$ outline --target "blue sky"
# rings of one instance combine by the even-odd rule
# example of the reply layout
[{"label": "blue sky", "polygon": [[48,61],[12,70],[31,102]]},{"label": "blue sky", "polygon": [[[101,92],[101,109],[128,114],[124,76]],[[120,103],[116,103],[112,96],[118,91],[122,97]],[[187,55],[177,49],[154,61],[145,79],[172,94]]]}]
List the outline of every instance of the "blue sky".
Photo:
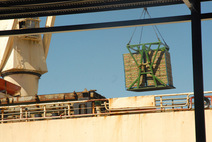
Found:
[{"label": "blue sky", "polygon": [[[102,94],[108,98],[137,96],[174,93],[193,92],[193,83],[191,47],[191,23],[178,23],[174,24],[158,25],[158,28],[170,48],[171,59],[174,85],[176,89],[158,91],[140,92],[134,92],[126,91],[125,86],[123,59],[122,55],[128,53],[126,46],[133,32],[134,27],[126,28],[110,29],[87,31],[60,33],[53,34],[49,52],[47,59],[48,72],[41,77],[39,84],[39,90],[38,94],[44,94],[61,93],[77,91],[83,91],[85,87],[89,90],[92,89],[96,89],[98,93]],[[115,21],[125,20],[138,19],[142,12],[142,8],[139,9],[125,10],[84,14],[57,16],[55,26],[64,25],[70,25],[91,23]],[[211,84],[212,78],[211,70],[212,38],[212,21],[202,21],[202,31],[204,78],[204,90],[207,91],[212,90]],[[191,14],[186,5],[174,5],[176,6],[153,7],[147,9],[153,18],[160,17]],[[151,26],[144,27],[142,42],[144,43],[157,41],[155,34]],[[212,12],[212,2],[204,2],[202,5],[202,13]],[[133,45],[139,43],[140,30],[139,26],[132,40]],[[44,21],[40,24],[43,25]]]}]

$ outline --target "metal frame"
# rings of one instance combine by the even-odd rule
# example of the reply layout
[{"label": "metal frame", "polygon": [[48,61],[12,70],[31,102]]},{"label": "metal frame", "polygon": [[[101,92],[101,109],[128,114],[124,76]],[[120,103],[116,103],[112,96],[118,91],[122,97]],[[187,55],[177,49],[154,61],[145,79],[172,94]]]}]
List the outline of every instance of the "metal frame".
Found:
[{"label": "metal frame", "polygon": [[201,22],[201,10],[200,1],[196,0],[190,0],[192,7],[190,7],[191,13],[192,22],[191,20],[192,36],[192,46],[193,74],[193,81],[194,90],[195,110],[195,119],[196,137],[196,142],[206,142],[205,123],[204,103],[204,99],[203,101],[204,96],[203,75],[202,54],[202,45]]},{"label": "metal frame", "polygon": [[[169,47],[168,46],[164,44],[159,40],[158,42],[146,43],[142,44],[130,45],[128,43],[127,48],[128,50],[135,63],[139,70],[138,76],[136,80],[127,88],[127,90],[132,91],[138,91],[149,90],[164,89],[168,89],[172,88],[170,87],[157,77],[155,74],[153,65],[155,64],[155,61],[158,51],[168,51],[169,49]],[[148,81],[147,80],[147,75],[151,75],[153,79],[154,83],[154,86],[150,86],[149,87],[148,82],[145,82],[145,83],[144,87],[140,87],[141,79],[140,81],[141,76],[143,76],[145,81]],[[140,62],[137,61],[134,56],[133,51],[140,55]],[[154,60],[150,60],[149,51],[156,51],[155,55],[151,58]],[[136,84],[137,81],[136,89],[131,87]],[[154,49],[151,47],[154,45],[158,46]],[[147,68],[151,69],[149,70],[151,71],[147,71]]]},{"label": "metal frame", "polygon": [[[52,27],[48,27],[36,28],[28,29],[10,30],[0,31],[0,37],[9,36],[16,36],[25,35],[40,34],[53,33],[72,32],[80,31],[95,30],[105,29],[120,28],[130,27],[139,26],[146,26],[164,24],[180,23],[187,22],[191,22],[191,15],[182,15],[184,16],[180,16],[164,17],[160,18],[142,19],[133,20],[121,21],[112,22],[98,23],[86,24],[76,25],[58,26]],[[211,20],[212,18],[212,13],[204,13],[206,14],[201,14],[201,20]]]},{"label": "metal frame", "polygon": [[[195,115],[196,135],[196,142],[204,142],[206,141],[205,130],[204,107],[203,100],[203,82],[202,59],[202,54],[201,31],[201,17],[202,17],[200,5],[201,1],[199,0],[184,0],[184,2],[188,5],[190,10],[191,10],[191,16],[187,17],[187,21],[191,20],[192,28],[192,44],[193,66],[194,89],[195,107]],[[39,11],[39,10],[32,12],[34,13],[29,13],[29,11],[22,12],[18,14],[14,14],[9,10],[4,14],[6,15],[1,14],[0,20],[5,19],[11,19],[25,17],[32,17],[52,15],[59,15],[70,14],[71,7],[67,7],[67,9],[59,10],[54,13],[50,10],[44,11]],[[147,1],[143,0],[143,5],[138,5],[135,7],[133,7],[129,5],[123,6],[126,8],[120,8],[119,5],[111,4],[111,6],[107,7],[101,7],[93,10],[88,8],[89,9],[82,10],[81,13],[92,12],[96,12],[101,10],[103,11],[119,9],[126,9],[140,7],[147,7],[152,6],[147,4],[150,4],[148,3],[144,3]],[[77,29],[80,30],[79,27],[75,26],[76,27],[67,27],[63,27],[58,29],[57,32],[62,31],[69,31]],[[7,1],[1,1],[2,4],[7,3],[8,3],[9,8],[11,6],[17,8],[19,8],[18,7],[10,5],[11,2],[21,3],[24,1],[14,0],[9,0]],[[6,36],[13,35],[12,31],[1,31],[0,36]],[[118,25],[110,23],[106,26],[101,26],[107,28],[114,27],[118,27],[120,23]],[[172,3],[167,3],[167,1],[161,1],[162,5],[153,5],[154,6],[170,5]],[[22,30],[17,32],[20,34],[31,33],[29,32],[31,31],[29,31]],[[51,28],[47,29],[46,30],[45,28],[46,32],[51,32],[55,31]],[[130,23],[126,24],[125,22],[125,26],[133,25],[136,26],[137,24]],[[90,28],[89,26],[85,28],[81,27],[83,29],[95,29],[91,26]],[[3,9],[4,13],[5,5],[2,5],[1,10]],[[167,22],[169,22],[173,20],[172,18],[167,20]],[[42,31],[37,32],[35,31],[32,33],[42,33]],[[27,7],[22,7],[23,10],[27,9]],[[157,3],[159,1],[157,0],[152,0]],[[175,19],[176,22],[181,20],[179,19]],[[123,1],[122,2],[123,5],[127,0]],[[209,17],[210,18],[212,18],[211,13]],[[178,2],[182,4],[183,1]],[[63,2],[58,0],[57,2]],[[20,9],[16,9],[17,12]],[[97,25],[97,27],[94,28],[100,28]],[[75,12],[77,11],[73,12],[71,13],[77,13]],[[31,1],[35,2],[35,0]],[[68,11],[66,14],[66,10]],[[49,0],[47,3],[50,2]],[[38,1],[41,2],[40,0]],[[148,1],[151,2],[153,1]],[[46,8],[41,8],[44,9]],[[79,10],[81,9],[76,9]]]},{"label": "metal frame", "polygon": [[[93,12],[107,11],[114,10],[128,9],[145,7],[162,6],[170,5],[183,4],[183,1],[183,0],[91,0],[39,0],[1,0],[0,3],[0,19],[12,19],[16,18],[35,17],[47,16],[52,15],[50,16],[56,15],[75,14]],[[209,0],[201,0],[201,2],[207,1],[211,1]],[[185,0],[184,1],[188,1],[189,0]]]},{"label": "metal frame", "polygon": [[0,1],[0,19],[12,19],[16,18],[35,17],[47,16],[51,15],[51,16],[55,15],[76,14],[81,13],[96,12],[105,11],[116,10],[127,9],[145,7],[157,6],[161,6],[177,4],[181,4],[184,2],[180,0],[125,0],[73,0],[40,0],[2,0],[4,1]]}]

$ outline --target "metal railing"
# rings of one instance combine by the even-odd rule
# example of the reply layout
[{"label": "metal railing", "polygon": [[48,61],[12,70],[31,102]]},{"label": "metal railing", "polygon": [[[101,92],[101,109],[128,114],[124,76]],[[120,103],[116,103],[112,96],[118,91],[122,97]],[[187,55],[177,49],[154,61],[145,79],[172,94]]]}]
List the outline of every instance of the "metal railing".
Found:
[{"label": "metal railing", "polygon": [[97,116],[99,116],[101,112],[102,113],[106,113],[106,110],[103,104],[109,100],[106,99],[97,99],[93,100],[86,100],[76,101],[58,102],[48,103],[32,104],[22,105],[6,106],[2,106],[0,107],[1,113],[1,118],[0,122],[3,123],[7,122],[24,121],[46,120],[53,119],[58,119],[76,117]]},{"label": "metal railing", "polygon": [[[190,110],[194,108],[193,103],[193,93],[183,93],[179,94],[175,94],[155,95],[154,98],[155,104],[151,107],[135,107],[129,108],[129,107],[117,109],[110,109],[108,99],[83,100],[77,101],[55,102],[50,103],[28,104],[24,105],[2,106],[0,108],[1,111],[0,116],[0,123],[18,122],[35,121],[43,120],[60,119],[72,118],[85,117],[95,117],[109,115],[127,114],[132,113],[137,113],[154,112],[184,110]],[[211,108],[211,102],[212,96],[205,96],[209,99],[210,103],[208,108]],[[212,94],[212,91],[208,91],[203,94]]]},{"label": "metal railing", "polygon": [[[193,98],[193,94],[194,96],[193,92],[188,93],[172,94],[159,95],[155,95],[155,105],[158,109],[165,110],[185,110],[192,109],[194,108],[194,104],[192,100]],[[207,95],[210,94],[212,94],[212,91],[205,91],[204,94],[208,94],[206,95],[205,96],[205,97],[210,98],[212,97],[208,96]],[[210,106],[211,108],[211,103]]]}]

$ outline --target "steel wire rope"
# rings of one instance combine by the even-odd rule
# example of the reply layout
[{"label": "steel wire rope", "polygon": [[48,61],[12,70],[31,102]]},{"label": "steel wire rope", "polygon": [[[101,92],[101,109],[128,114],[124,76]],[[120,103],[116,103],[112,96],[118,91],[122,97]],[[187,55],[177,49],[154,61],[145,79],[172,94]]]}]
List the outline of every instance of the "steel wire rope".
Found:
[{"label": "steel wire rope", "polygon": [[[160,39],[158,35],[159,33],[160,36],[162,39],[165,45],[168,46],[163,37],[156,25],[154,25],[152,26],[157,37],[160,42]],[[144,9],[148,15],[149,17],[150,19],[151,17],[147,9],[148,8],[144,8]],[[156,29],[156,30],[155,31],[155,29]],[[156,31],[157,29],[157,32]],[[158,32],[158,34],[157,33]]]},{"label": "steel wire rope", "polygon": [[[154,25],[152,26],[158,40],[160,41],[160,37],[161,37],[165,45],[168,47],[168,46],[162,35],[157,27],[157,26]],[[143,8],[143,10],[140,17],[138,18],[141,19],[143,15],[143,19],[145,19],[145,17],[146,13],[149,17],[150,19],[151,17],[147,9],[148,8]],[[134,30],[130,39],[128,43],[128,46],[131,42],[133,37],[134,36],[138,26],[137,25],[134,29]],[[141,41],[143,33],[143,26],[142,26],[139,40],[139,44],[141,44]],[[158,35],[159,33],[159,37]]]},{"label": "steel wire rope", "polygon": [[[152,26],[158,40],[160,41],[160,39],[158,35],[154,26],[155,25]],[[146,7],[145,9],[144,9],[149,17],[150,19],[151,17]]]},{"label": "steel wire rope", "polygon": [[[142,32],[143,34],[143,27],[142,25],[141,30],[140,37],[139,44],[141,44],[142,34],[143,36]],[[144,18],[142,19],[145,19],[146,11],[144,13]],[[145,8],[144,9],[145,11]]]},{"label": "steel wire rope", "polygon": [[[134,30],[130,39],[128,43],[128,46],[130,44],[135,33],[138,26],[137,25],[134,29]],[[145,11],[144,8],[139,18],[140,19],[141,19]]]}]

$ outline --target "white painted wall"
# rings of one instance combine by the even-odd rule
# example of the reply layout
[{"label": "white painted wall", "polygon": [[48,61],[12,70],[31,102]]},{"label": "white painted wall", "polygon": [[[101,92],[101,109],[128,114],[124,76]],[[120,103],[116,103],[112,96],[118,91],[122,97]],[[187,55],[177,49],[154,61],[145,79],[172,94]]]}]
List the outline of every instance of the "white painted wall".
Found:
[{"label": "white painted wall", "polygon": [[109,108],[112,109],[124,108],[129,107],[151,107],[155,106],[155,96],[153,95],[149,95],[147,96],[140,96],[128,97],[112,98],[109,99]]},{"label": "white painted wall", "polygon": [[[178,111],[176,112],[170,112],[148,113],[139,114],[123,115],[111,116],[97,117],[77,118],[71,119],[51,120],[28,122],[0,124],[0,137],[2,142],[195,142],[194,111]],[[212,142],[212,110],[206,110],[206,122],[207,142]]]}]

